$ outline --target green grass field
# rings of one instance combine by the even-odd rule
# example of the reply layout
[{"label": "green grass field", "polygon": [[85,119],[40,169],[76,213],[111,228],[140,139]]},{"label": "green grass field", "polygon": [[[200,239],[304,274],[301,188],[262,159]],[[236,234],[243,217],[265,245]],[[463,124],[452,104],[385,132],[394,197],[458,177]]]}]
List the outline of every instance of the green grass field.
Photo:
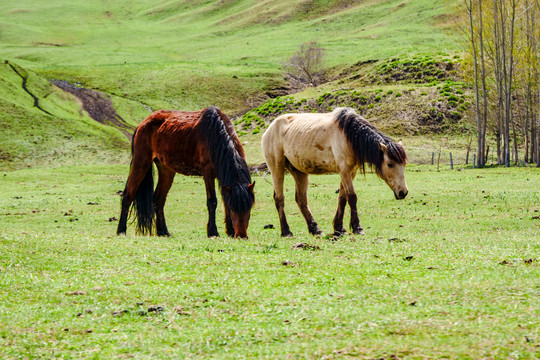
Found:
[{"label": "green grass field", "polygon": [[[281,239],[278,229],[263,230],[264,224],[278,225],[269,177],[255,176],[257,201],[252,216],[248,240],[205,237],[206,215],[203,182],[198,178],[178,176],[168,199],[166,214],[172,238],[134,236],[132,224],[126,237],[115,236],[119,204],[118,190],[123,188],[128,166],[68,166],[52,169],[26,169],[0,174],[0,357],[4,359],[33,358],[99,359],[112,358],[281,358],[338,359],[361,358],[407,359],[412,358],[492,358],[531,359],[540,356],[539,284],[540,232],[540,174],[537,169],[487,169],[437,172],[433,166],[410,166],[407,176],[410,194],[404,201],[396,201],[387,186],[371,174],[356,179],[364,236],[345,236],[339,239],[310,237],[295,203],[291,177],[287,177],[286,207],[295,239]],[[336,205],[337,175],[311,177],[310,205],[322,229],[329,234]],[[308,245],[302,249],[292,248],[300,242]]]},{"label": "green grass field", "polygon": [[[465,130],[456,134],[402,131],[409,125],[391,111],[402,106],[422,116],[421,105],[448,103],[441,90],[453,96],[463,85],[397,83],[380,80],[417,55],[426,63],[438,57],[456,59],[458,47],[446,30],[453,26],[452,1],[413,0],[357,1],[350,0],[116,1],[19,0],[0,4],[0,320],[0,359],[250,359],[254,358],[287,359],[532,359],[540,357],[540,192],[540,171],[535,168],[489,168],[473,171],[463,160],[471,135]],[[128,138],[117,129],[92,120],[74,97],[49,84],[49,80],[64,80],[108,95],[116,111],[133,127],[156,108],[194,110],[215,104],[231,115],[260,105],[270,91],[284,84],[280,65],[305,42],[316,40],[324,47],[334,81],[294,96],[313,100],[341,89],[382,97],[366,106],[367,115],[404,142],[411,161],[407,174],[409,197],[397,202],[388,187],[372,173],[355,181],[365,236],[311,237],[294,200],[293,180],[287,176],[286,209],[294,238],[281,239],[269,176],[256,175],[256,199],[247,240],[228,238],[220,221],[220,238],[206,239],[206,204],[204,184],[201,178],[177,176],[165,209],[171,238],[135,236],[133,223],[124,237],[115,236],[120,207],[118,191],[123,190],[129,167]],[[329,234],[337,204],[338,175],[311,177],[310,206],[322,230]],[[261,164],[260,135],[246,128],[242,139],[249,164]],[[442,153],[440,171],[429,163],[432,155]],[[454,152],[455,170],[449,171],[448,153]],[[357,63],[368,60],[381,61],[365,68]],[[400,102],[385,102],[382,98],[395,98],[399,92]],[[387,74],[376,71],[387,65]]]}]

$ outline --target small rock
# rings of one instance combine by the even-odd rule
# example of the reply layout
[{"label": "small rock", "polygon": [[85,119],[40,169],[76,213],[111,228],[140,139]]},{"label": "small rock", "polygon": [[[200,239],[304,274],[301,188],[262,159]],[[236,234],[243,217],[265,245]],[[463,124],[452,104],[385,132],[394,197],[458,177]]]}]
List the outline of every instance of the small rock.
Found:
[{"label": "small rock", "polygon": [[128,312],[128,310],[123,309],[125,310],[121,310],[113,311],[111,314],[114,316],[121,316]]},{"label": "small rock", "polygon": [[291,248],[291,249],[295,249],[312,250],[320,250],[320,248],[319,246],[305,243],[295,243]]},{"label": "small rock", "polygon": [[85,295],[87,294],[87,292],[82,290],[76,290],[78,291],[67,292],[66,295],[70,296],[74,296]]},{"label": "small rock", "polygon": [[153,305],[149,306],[148,310],[149,314],[151,312],[157,312],[155,313],[163,312],[164,310],[164,308],[160,306],[156,305]]},{"label": "small rock", "polygon": [[176,314],[181,315],[187,316],[191,315],[190,313],[185,310],[182,306],[177,306],[173,308],[173,310]]}]

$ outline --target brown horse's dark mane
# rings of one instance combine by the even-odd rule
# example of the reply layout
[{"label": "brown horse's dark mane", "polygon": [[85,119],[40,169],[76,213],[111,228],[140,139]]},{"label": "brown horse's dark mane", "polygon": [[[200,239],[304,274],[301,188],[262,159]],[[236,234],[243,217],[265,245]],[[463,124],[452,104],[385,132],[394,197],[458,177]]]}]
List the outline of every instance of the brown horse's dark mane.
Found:
[{"label": "brown horse's dark mane", "polygon": [[254,197],[252,192],[248,190],[247,186],[251,184],[251,178],[249,170],[244,157],[244,152],[230,119],[216,107],[209,107],[204,112],[198,126],[202,140],[207,142],[208,148],[216,173],[225,206],[238,213],[244,213],[248,211],[252,208],[254,201]]},{"label": "brown horse's dark mane", "polygon": [[404,148],[400,145],[374,127],[371,123],[358,114],[352,108],[342,108],[337,111],[336,120],[340,129],[343,131],[347,139],[352,146],[363,173],[365,173],[365,163],[375,167],[376,172],[380,175],[384,155],[380,148],[379,143],[386,145],[388,149],[388,155],[391,160],[400,163],[406,163],[407,157]]}]

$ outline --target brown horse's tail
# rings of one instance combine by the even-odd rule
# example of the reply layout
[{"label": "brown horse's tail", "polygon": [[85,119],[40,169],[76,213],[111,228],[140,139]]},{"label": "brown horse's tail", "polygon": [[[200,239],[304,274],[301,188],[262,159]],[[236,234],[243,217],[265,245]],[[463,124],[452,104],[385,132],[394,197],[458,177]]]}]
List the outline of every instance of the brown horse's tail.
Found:
[{"label": "brown horse's tail", "polygon": [[153,205],[154,193],[153,172],[153,168],[150,166],[135,195],[135,198],[133,204],[133,208],[137,217],[137,227],[136,232],[145,235],[147,234],[151,236],[155,218],[154,203]]},{"label": "brown horse's tail", "polygon": [[[154,195],[153,168],[151,165],[146,173],[135,194],[133,205],[133,209],[137,217],[137,225],[136,232],[140,234],[147,235],[145,234],[152,235],[153,226],[155,221],[155,214],[153,201]],[[132,141],[132,157],[134,150],[134,141]],[[136,129],[132,138],[135,139]]]}]

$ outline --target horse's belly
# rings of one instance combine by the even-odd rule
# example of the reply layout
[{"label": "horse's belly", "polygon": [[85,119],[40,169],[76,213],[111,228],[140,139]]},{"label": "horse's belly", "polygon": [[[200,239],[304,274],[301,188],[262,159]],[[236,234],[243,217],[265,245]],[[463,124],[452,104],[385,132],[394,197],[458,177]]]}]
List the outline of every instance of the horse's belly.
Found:
[{"label": "horse's belly", "polygon": [[307,154],[298,153],[284,154],[292,166],[302,172],[310,174],[322,174],[339,172],[334,158],[332,152],[324,153],[316,149]]},{"label": "horse's belly", "polygon": [[202,176],[201,167],[191,162],[187,162],[179,158],[172,157],[170,156],[158,155],[156,159],[164,165],[164,166],[177,173],[189,176]]},{"label": "horse's belly", "polygon": [[201,170],[193,167],[181,164],[177,165],[175,165],[173,169],[176,173],[178,173],[189,176],[202,176]]}]

